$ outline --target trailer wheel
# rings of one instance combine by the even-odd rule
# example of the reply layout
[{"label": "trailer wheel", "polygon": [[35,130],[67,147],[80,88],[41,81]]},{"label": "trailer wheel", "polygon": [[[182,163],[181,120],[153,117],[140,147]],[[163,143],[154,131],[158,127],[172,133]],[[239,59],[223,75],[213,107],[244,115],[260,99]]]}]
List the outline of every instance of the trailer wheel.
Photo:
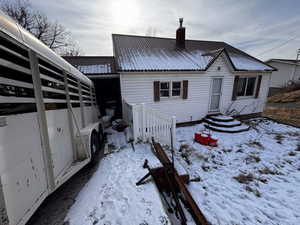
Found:
[{"label": "trailer wheel", "polygon": [[99,124],[98,133],[99,140],[100,146],[101,147],[104,141],[104,134],[103,130],[102,125]]},{"label": "trailer wheel", "polygon": [[91,160],[92,164],[94,164],[96,160],[96,156],[98,151],[99,151],[100,147],[100,143],[99,136],[96,131],[93,131],[91,137],[91,144],[90,142],[91,150]]}]

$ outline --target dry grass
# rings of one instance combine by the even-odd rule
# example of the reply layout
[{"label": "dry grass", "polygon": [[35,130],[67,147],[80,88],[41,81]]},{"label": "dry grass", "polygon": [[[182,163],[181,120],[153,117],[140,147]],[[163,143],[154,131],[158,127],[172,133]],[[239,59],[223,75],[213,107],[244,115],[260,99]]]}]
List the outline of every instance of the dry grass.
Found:
[{"label": "dry grass", "polygon": [[261,197],[261,193],[256,189],[253,188],[248,185],[246,185],[245,188],[246,191],[251,192],[257,197]]},{"label": "dry grass", "polygon": [[189,154],[187,152],[183,152],[182,151],[181,156],[189,166],[190,164],[191,166],[191,162],[189,158]]},{"label": "dry grass", "polygon": [[282,91],[282,92],[272,96],[268,98],[268,102],[271,103],[283,103],[292,102],[296,102],[300,100],[300,85],[298,84],[299,85],[289,87]]},{"label": "dry grass", "polygon": [[245,158],[246,164],[255,163],[257,163],[261,161],[260,157],[255,155],[251,155],[253,154],[249,155]]},{"label": "dry grass", "polygon": [[210,170],[210,166],[202,165],[202,167],[201,167],[203,171],[208,172]]},{"label": "dry grass", "polygon": [[179,153],[180,152],[184,151],[190,148],[190,145],[186,144],[182,144],[179,149]]},{"label": "dry grass", "polygon": [[263,146],[259,141],[255,140],[251,140],[251,142],[250,140],[248,144],[247,142],[247,145],[253,147],[254,146],[258,147],[262,149],[265,148]]},{"label": "dry grass", "polygon": [[291,151],[287,154],[290,156],[296,156],[297,154],[297,152]]},{"label": "dry grass", "polygon": [[232,149],[223,149],[221,150],[225,153],[229,153],[232,152]]},{"label": "dry grass", "polygon": [[248,174],[239,174],[238,176],[232,177],[240,183],[245,184],[249,184],[249,183],[254,181],[255,179],[254,175],[250,173]]},{"label": "dry grass", "polygon": [[293,83],[295,84],[288,85],[284,87],[281,91],[281,93],[286,93],[295,91],[300,90],[300,83]]},{"label": "dry grass", "polygon": [[276,170],[273,170],[267,167],[264,168],[257,171],[261,174],[268,175],[283,175],[282,173]]},{"label": "dry grass", "polygon": [[191,146],[187,144],[182,144],[180,147],[179,152],[182,154],[180,154],[181,156],[185,161],[188,165],[191,165],[192,163],[190,159],[191,154],[198,151],[195,150],[197,149],[195,149]]},{"label": "dry grass", "polygon": [[298,144],[295,150],[296,151],[300,151],[300,144]]},{"label": "dry grass", "polygon": [[275,140],[276,139],[278,144],[282,144],[283,139],[284,141],[284,136],[282,134],[278,134],[275,136]]},{"label": "dry grass", "polygon": [[289,136],[296,137],[300,137],[300,132],[296,132],[293,131],[285,133]]},{"label": "dry grass", "polygon": [[195,155],[199,160],[203,161],[208,162],[208,157],[207,157],[202,154],[198,152],[197,151]]}]

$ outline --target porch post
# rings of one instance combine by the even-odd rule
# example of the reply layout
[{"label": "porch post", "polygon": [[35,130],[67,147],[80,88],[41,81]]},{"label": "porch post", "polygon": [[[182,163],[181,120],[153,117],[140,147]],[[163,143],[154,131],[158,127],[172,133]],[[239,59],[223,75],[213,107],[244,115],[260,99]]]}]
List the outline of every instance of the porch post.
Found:
[{"label": "porch post", "polygon": [[146,112],[145,103],[141,103],[141,111],[142,115],[141,116],[142,120],[141,123],[142,121],[141,125],[142,133],[143,141],[146,141]]},{"label": "porch post", "polygon": [[172,133],[173,145],[177,144],[176,143],[176,116],[172,116],[172,127],[171,131]]},{"label": "porch post", "polygon": [[138,105],[134,104],[132,106],[132,126],[134,142],[137,142],[139,137],[139,128],[141,125],[140,126],[139,116],[137,110],[137,106]]}]

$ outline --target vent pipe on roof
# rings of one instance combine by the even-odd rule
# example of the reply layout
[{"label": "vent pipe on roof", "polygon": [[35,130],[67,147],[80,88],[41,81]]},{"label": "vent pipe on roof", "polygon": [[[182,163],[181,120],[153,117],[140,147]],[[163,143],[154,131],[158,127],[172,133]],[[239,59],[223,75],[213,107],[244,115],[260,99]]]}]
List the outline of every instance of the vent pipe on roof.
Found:
[{"label": "vent pipe on roof", "polygon": [[180,25],[176,32],[176,46],[180,48],[185,48],[185,27],[182,26],[183,20],[183,18],[179,18],[179,21]]}]

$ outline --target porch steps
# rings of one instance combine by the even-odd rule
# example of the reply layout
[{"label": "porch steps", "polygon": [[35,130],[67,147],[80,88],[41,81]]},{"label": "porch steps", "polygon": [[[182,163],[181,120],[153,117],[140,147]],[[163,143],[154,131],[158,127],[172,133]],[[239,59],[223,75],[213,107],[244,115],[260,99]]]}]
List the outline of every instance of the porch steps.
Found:
[{"label": "porch steps", "polygon": [[230,116],[226,116],[221,114],[217,114],[215,115],[207,115],[203,120],[205,124],[204,125],[206,128],[214,131],[228,133],[237,133],[247,131],[249,130],[249,126],[243,124],[239,121]]}]

